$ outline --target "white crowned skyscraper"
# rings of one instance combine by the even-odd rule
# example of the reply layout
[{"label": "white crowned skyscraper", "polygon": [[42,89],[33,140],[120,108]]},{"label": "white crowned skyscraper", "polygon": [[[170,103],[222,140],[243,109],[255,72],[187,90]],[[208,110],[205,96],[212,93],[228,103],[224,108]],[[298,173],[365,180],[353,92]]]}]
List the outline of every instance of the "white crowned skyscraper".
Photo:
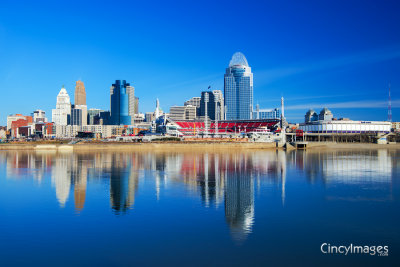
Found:
[{"label": "white crowned skyscraper", "polygon": [[238,52],[233,55],[229,65],[224,76],[224,89],[225,111],[227,120],[248,119],[252,119],[253,101],[253,75],[246,59],[242,53]]},{"label": "white crowned skyscraper", "polygon": [[57,102],[56,107],[57,108],[52,110],[52,121],[57,125],[67,125],[68,121],[68,117],[71,113],[71,105],[70,98],[66,90],[63,85],[57,97]]}]

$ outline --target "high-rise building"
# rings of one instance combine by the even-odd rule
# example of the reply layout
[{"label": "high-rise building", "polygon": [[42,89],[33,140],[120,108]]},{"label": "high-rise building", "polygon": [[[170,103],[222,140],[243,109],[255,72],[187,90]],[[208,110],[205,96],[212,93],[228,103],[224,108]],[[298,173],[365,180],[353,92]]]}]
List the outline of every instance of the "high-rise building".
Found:
[{"label": "high-rise building", "polygon": [[72,105],[71,108],[71,113],[69,116],[68,124],[73,125],[77,125],[82,126],[87,125],[87,106],[85,105]]},{"label": "high-rise building", "polygon": [[145,115],[145,121],[148,122],[152,122],[154,119],[154,113],[152,112],[146,112]]},{"label": "high-rise building", "polygon": [[171,108],[170,106],[169,117],[173,120],[185,120],[185,106],[172,106]]},{"label": "high-rise building", "polygon": [[199,116],[203,117],[206,113],[205,111],[206,105],[206,96],[205,98],[206,92],[208,95],[207,110],[207,116],[212,120],[222,120],[224,116],[223,115],[224,111],[223,106],[224,105],[222,93],[220,90],[216,90],[212,91],[204,91],[201,93],[200,108]]},{"label": "high-rise building", "polygon": [[197,107],[189,105],[188,105],[186,106],[185,107],[185,119],[188,120],[192,120],[196,119],[197,115]]},{"label": "high-rise building", "polygon": [[185,100],[184,106],[185,106],[189,105],[194,106],[199,108],[200,106],[201,97],[192,97],[192,98],[186,101]]},{"label": "high-rise building", "polygon": [[318,114],[312,109],[308,110],[305,116],[305,123],[309,123],[314,121],[318,121]]},{"label": "high-rise building", "polygon": [[[129,107],[130,105],[130,99],[129,95],[135,90],[124,80],[116,80],[115,84],[112,85],[110,90],[111,100],[111,125],[131,125],[131,119]],[[134,102],[132,100],[132,105]]]},{"label": "high-rise building", "polygon": [[169,116],[167,116],[173,120],[194,120],[196,117],[196,107],[189,105],[185,106],[172,106],[170,109]]},{"label": "high-rise building", "polygon": [[233,55],[228,68],[226,69],[226,73],[224,76],[224,82],[225,112],[227,120],[244,119],[251,119],[253,110],[253,75],[247,61],[245,57],[242,53],[238,52]]},{"label": "high-rise building", "polygon": [[134,109],[134,114],[139,114],[139,98],[135,96],[134,102],[134,106],[133,111]]},{"label": "high-rise building", "polygon": [[133,86],[128,85],[126,88],[128,94],[129,102],[128,106],[129,114],[130,118],[131,116],[131,120],[130,124],[133,125],[134,123],[135,105],[135,97],[134,93],[135,89]]},{"label": "high-rise building", "polygon": [[221,90],[213,90],[214,98],[214,105],[217,107],[215,107],[217,110],[217,119],[220,120],[224,120],[225,118],[224,103],[224,99],[223,94]]},{"label": "high-rise building", "polygon": [[57,108],[52,110],[52,121],[57,125],[67,125],[68,123],[68,117],[71,113],[71,105],[70,98],[66,90],[63,85],[57,97],[57,102],[56,107]]},{"label": "high-rise building", "polygon": [[184,106],[188,106],[188,105],[196,107],[196,116],[198,117],[200,113],[200,105],[201,97],[192,97],[192,98],[184,102]]},{"label": "high-rise building", "polygon": [[280,111],[278,108],[272,109],[260,109],[258,103],[256,106],[256,109],[253,113],[252,119],[280,119]]},{"label": "high-rise building", "polygon": [[78,80],[77,82],[76,80],[75,95],[75,105],[86,105],[86,94],[84,84],[82,81]]},{"label": "high-rise building", "polygon": [[109,111],[101,111],[99,115],[99,124],[102,125],[111,125],[111,112]]},{"label": "high-rise building", "polygon": [[104,110],[98,109],[96,109],[92,108],[87,111],[87,121],[88,125],[98,125],[99,123],[100,117],[100,113]]},{"label": "high-rise building", "polygon": [[331,111],[327,108],[325,108],[327,107],[323,108],[319,114],[319,120],[328,121],[333,119],[333,115]]}]

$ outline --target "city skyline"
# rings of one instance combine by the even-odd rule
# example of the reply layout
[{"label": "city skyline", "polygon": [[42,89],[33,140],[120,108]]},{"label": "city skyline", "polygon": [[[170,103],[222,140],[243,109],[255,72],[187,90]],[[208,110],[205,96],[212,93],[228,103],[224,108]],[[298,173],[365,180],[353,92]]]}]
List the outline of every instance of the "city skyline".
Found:
[{"label": "city skyline", "polygon": [[[311,2],[303,5],[293,2],[283,7],[276,3],[264,3],[250,2],[249,6],[229,5],[230,12],[225,12],[226,5],[217,3],[208,8],[194,4],[160,4],[171,13],[155,12],[159,19],[153,22],[139,13],[151,7],[144,3],[137,4],[119,3],[109,6],[99,4],[92,13],[92,6],[84,2],[79,4],[81,10],[75,11],[76,2],[67,3],[61,10],[56,3],[47,3],[41,10],[31,4],[16,7],[14,2],[6,1],[0,10],[0,51],[7,51],[3,56],[3,65],[0,69],[0,85],[3,95],[0,107],[0,124],[5,125],[6,115],[18,113],[29,114],[32,110],[41,109],[50,115],[54,105],[53,99],[61,85],[65,84],[68,92],[72,92],[76,80],[82,80],[85,84],[88,107],[105,110],[109,108],[109,84],[117,79],[125,79],[135,86],[135,93],[140,99],[140,113],[153,110],[155,98],[159,98],[165,109],[177,105],[207,89],[208,85],[217,90],[223,90],[223,73],[233,52],[241,51],[251,63],[254,80],[254,107],[257,103],[263,108],[277,108],[281,96],[285,96],[286,116],[289,121],[302,122],[304,112],[311,108],[318,110],[325,106],[329,108],[340,117],[348,117],[355,120],[387,120],[388,85],[392,85],[392,99],[393,121],[399,121],[399,89],[400,38],[396,32],[399,24],[396,18],[397,2],[378,3],[367,1],[360,5],[344,2]],[[111,21],[107,19],[108,12],[128,8],[136,15],[131,21],[121,18]],[[243,24],[225,30],[225,22],[229,21],[232,11],[242,15]],[[111,36],[123,32],[127,37],[126,44],[114,45]],[[203,20],[198,9],[213,20],[200,24]],[[213,39],[213,46],[203,46],[206,39]],[[243,35],[239,39],[233,32],[240,29]],[[11,99],[20,99],[13,104]]]}]

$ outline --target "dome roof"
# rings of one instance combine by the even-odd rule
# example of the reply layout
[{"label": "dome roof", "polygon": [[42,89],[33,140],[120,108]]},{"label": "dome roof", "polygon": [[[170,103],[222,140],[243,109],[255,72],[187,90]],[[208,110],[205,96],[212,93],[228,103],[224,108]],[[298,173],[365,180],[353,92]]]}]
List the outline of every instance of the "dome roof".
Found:
[{"label": "dome roof", "polygon": [[249,67],[248,63],[244,55],[240,52],[236,52],[232,57],[231,62],[230,60],[229,67],[231,67],[237,65],[243,65],[247,67]]},{"label": "dome roof", "polygon": [[325,107],[325,108],[322,109],[320,113],[321,114],[332,114],[332,113],[329,109]]}]

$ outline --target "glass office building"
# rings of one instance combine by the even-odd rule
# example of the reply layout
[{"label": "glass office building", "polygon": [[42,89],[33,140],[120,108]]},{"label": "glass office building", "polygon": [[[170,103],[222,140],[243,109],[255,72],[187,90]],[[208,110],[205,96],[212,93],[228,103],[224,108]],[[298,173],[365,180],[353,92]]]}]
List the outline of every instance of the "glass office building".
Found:
[{"label": "glass office building", "polygon": [[224,76],[224,91],[226,120],[233,120],[252,119],[253,105],[253,75],[246,59],[242,53],[238,52],[233,55],[233,56]]},{"label": "glass office building", "polygon": [[277,108],[273,109],[257,109],[253,112],[253,116],[252,119],[280,119],[280,110]]},{"label": "glass office building", "polygon": [[129,113],[129,94],[130,84],[123,80],[116,80],[115,84],[111,85],[110,95],[111,93],[111,125],[131,125],[131,117]]},{"label": "glass office building", "polygon": [[203,91],[201,94],[200,104],[199,115],[201,117],[205,116],[206,111],[205,96],[206,92],[208,95],[207,112],[207,116],[212,120],[223,120],[223,99],[221,90],[215,90],[213,91]]}]

